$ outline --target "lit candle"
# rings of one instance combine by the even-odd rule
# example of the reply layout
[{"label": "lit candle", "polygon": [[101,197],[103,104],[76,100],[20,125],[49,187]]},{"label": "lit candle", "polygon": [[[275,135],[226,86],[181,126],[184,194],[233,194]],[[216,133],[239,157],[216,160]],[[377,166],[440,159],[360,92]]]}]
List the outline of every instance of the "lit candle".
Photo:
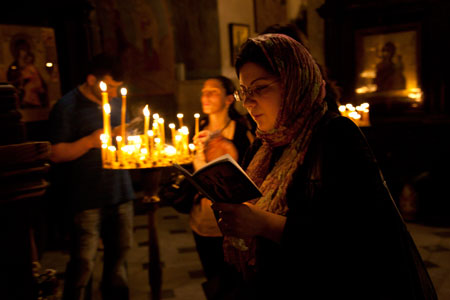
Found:
[{"label": "lit candle", "polygon": [[175,124],[173,123],[171,123],[168,125],[171,130],[172,141],[172,145],[175,147],[176,147],[175,134],[176,136],[175,129]]},{"label": "lit candle", "polygon": [[99,85],[101,90],[103,113],[103,127],[105,135],[107,135],[106,138],[106,144],[109,145],[109,143],[110,133],[109,133],[107,128],[109,127],[107,125],[108,121],[108,117],[104,106],[108,104],[108,100],[107,85],[102,80]]},{"label": "lit candle", "polygon": [[111,166],[115,161],[116,163],[116,147],[114,146],[110,146],[108,147],[110,159],[111,161]]},{"label": "lit candle", "polygon": [[[102,151],[101,149],[102,155],[102,159],[103,165],[105,165],[107,160],[107,154],[106,149],[107,151],[107,145],[106,143],[102,143],[101,145]],[[104,134],[101,135],[104,136]]]},{"label": "lit candle", "polygon": [[199,132],[199,121],[200,115],[199,113],[195,113],[194,115],[195,121],[195,134],[196,136]]},{"label": "lit candle", "polygon": [[175,139],[176,147],[175,145],[177,152],[177,154],[178,152],[181,157],[182,153],[182,147],[181,143],[182,139],[182,136],[179,132],[177,135],[176,133]]},{"label": "lit candle", "polygon": [[147,133],[149,129],[150,115],[150,111],[148,107],[148,105],[146,105],[143,111],[145,117],[144,126],[144,135],[145,141],[146,146],[148,146],[148,135]]},{"label": "lit candle", "polygon": [[182,145],[183,153],[186,154],[188,153],[188,149],[189,135],[189,131],[187,126],[183,126],[180,130],[180,131],[182,135]]},{"label": "lit candle", "polygon": [[192,155],[194,155],[195,151],[195,145],[191,143],[190,145],[189,143],[189,148],[191,156]]},{"label": "lit candle", "polygon": [[122,163],[123,165],[123,150],[122,152],[123,144],[123,140],[122,136],[118,136],[116,137],[117,145],[117,156],[119,163]]},{"label": "lit candle", "polygon": [[110,118],[111,108],[109,104],[110,103],[107,103],[103,105],[104,115],[104,133],[106,137],[106,142],[107,146],[110,146],[111,144],[111,131]]},{"label": "lit candle", "polygon": [[362,115],[361,119],[363,120],[364,126],[370,126],[369,108],[369,103],[363,103],[361,104],[362,112],[361,116]]},{"label": "lit candle", "polygon": [[150,140],[150,152],[149,154],[151,158],[153,154],[154,135],[154,132],[151,130],[150,129],[147,133],[148,136]]},{"label": "lit candle", "polygon": [[156,151],[157,155],[158,153],[158,156],[161,150],[161,141],[159,137],[155,137],[157,138],[154,138],[154,141],[156,145],[155,144]]},{"label": "lit candle", "polygon": [[108,98],[107,87],[106,82],[105,84],[102,80],[99,85],[100,85],[100,88],[102,92],[101,94],[102,96],[102,107],[103,105],[108,103]]},{"label": "lit candle", "polygon": [[160,135],[161,143],[163,146],[164,148],[165,142],[165,135],[164,120],[163,118],[159,118],[158,121],[160,129]]},{"label": "lit candle", "polygon": [[121,88],[122,101],[121,116],[121,135],[124,139],[126,137],[125,134],[125,130],[126,126],[125,121],[126,123],[126,101],[127,89],[125,88]]},{"label": "lit candle", "polygon": [[179,121],[179,128],[182,128],[183,126],[183,116],[185,116],[181,113],[179,113],[178,112],[177,117]]},{"label": "lit candle", "polygon": [[346,111],[347,109],[345,105],[340,105],[339,108],[338,108],[341,113],[341,115],[347,117],[347,113]]},{"label": "lit candle", "polygon": [[159,118],[159,114],[155,113],[154,115],[153,113],[153,125],[152,123],[153,131],[155,136],[159,136],[160,135],[158,122]]}]

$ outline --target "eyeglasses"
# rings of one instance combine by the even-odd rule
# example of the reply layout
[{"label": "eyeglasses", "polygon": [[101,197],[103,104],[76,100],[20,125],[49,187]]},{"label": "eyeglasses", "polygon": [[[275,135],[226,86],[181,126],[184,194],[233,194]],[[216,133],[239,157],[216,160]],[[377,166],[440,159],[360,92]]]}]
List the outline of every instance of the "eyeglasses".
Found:
[{"label": "eyeglasses", "polygon": [[265,90],[269,87],[277,83],[278,83],[278,79],[274,81],[267,84],[254,86],[255,87],[250,87],[248,88],[242,87],[235,91],[234,94],[236,101],[242,101],[244,104],[248,97],[252,97],[254,96],[258,97],[264,95]]}]

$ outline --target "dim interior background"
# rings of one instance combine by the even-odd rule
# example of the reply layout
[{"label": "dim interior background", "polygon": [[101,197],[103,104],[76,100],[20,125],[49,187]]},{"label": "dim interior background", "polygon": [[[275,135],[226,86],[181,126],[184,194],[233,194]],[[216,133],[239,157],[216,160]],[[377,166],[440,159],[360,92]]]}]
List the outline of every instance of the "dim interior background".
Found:
[{"label": "dim interior background", "polygon": [[[11,67],[21,51],[28,55],[22,58],[29,62],[29,73],[34,75],[41,92],[35,95],[26,94],[24,86],[17,86],[21,92],[18,110],[21,117],[16,124],[23,134],[17,133],[17,143],[47,140],[49,110],[59,97],[83,81],[84,61],[104,50],[118,58],[125,67],[125,81],[129,90],[127,108],[132,119],[139,119],[143,108],[146,104],[166,118],[166,124],[176,121],[176,113],[184,112],[186,123],[192,127],[194,113],[200,112],[200,90],[204,79],[220,74],[236,79],[232,63],[233,51],[240,42],[230,30],[240,28],[240,34],[253,36],[273,24],[293,23],[308,36],[308,44],[315,59],[328,70],[329,76],[342,90],[342,104],[370,102],[370,126],[361,127],[371,145],[402,214],[409,221],[447,227],[450,219],[449,183],[450,145],[447,136],[450,131],[449,64],[450,4],[444,0],[348,0],[344,1],[322,0],[157,0],[124,1],[120,0],[71,0],[65,1],[47,0],[3,3],[0,13],[0,81],[14,82],[15,74]],[[56,239],[48,229],[48,220],[42,215],[35,215],[32,211],[44,211],[55,218],[51,222],[58,222],[57,206],[47,205],[56,199],[47,194],[31,202],[19,203],[12,209],[17,213],[29,216],[35,232],[38,255],[43,253]],[[390,41],[396,45],[393,61],[401,70],[405,80],[403,90],[419,91],[421,97],[411,100],[407,93],[377,90],[371,83],[375,78],[374,72],[381,61],[383,48]],[[2,135],[4,144],[14,144],[8,137],[14,131],[5,125]],[[136,188],[140,191],[140,172],[133,172]],[[10,223],[10,230],[20,230]]]}]

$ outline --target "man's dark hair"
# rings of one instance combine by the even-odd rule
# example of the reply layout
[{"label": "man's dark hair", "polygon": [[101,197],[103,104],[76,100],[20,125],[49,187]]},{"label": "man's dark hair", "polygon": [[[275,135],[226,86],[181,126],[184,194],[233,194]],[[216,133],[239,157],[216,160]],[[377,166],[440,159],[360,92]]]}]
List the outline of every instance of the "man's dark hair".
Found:
[{"label": "man's dark hair", "polygon": [[123,70],[118,58],[114,58],[108,54],[102,53],[94,56],[91,60],[89,64],[88,63],[87,75],[92,74],[98,78],[102,78],[106,75],[110,75],[114,80],[119,81],[123,81]]}]

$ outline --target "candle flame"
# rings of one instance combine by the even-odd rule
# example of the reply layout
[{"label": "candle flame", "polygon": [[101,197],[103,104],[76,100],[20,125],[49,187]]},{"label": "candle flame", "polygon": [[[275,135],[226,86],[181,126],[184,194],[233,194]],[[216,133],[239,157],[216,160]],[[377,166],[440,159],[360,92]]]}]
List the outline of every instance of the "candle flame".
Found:
[{"label": "candle flame", "polygon": [[189,134],[189,131],[187,126],[183,126],[180,130],[181,133],[187,135]]},{"label": "candle flame", "polygon": [[53,67],[53,63],[51,62],[47,62],[46,65],[46,67],[50,68]]},{"label": "candle flame", "polygon": [[164,119],[163,118],[159,118],[158,121],[158,123],[163,124],[164,123]]},{"label": "candle flame", "polygon": [[176,154],[176,148],[170,145],[168,145],[165,147],[165,151],[167,155],[172,156]]},{"label": "candle flame", "polygon": [[100,89],[104,92],[108,91],[107,90],[107,87],[106,82],[105,84],[102,80],[100,83]]},{"label": "candle flame", "polygon": [[154,115],[153,113],[153,118],[154,120],[158,120],[159,118],[159,114],[155,113]]},{"label": "candle flame", "polygon": [[127,89],[125,88],[121,88],[121,90],[120,91],[122,96],[126,96],[127,94]]},{"label": "candle flame", "polygon": [[148,136],[152,137],[154,134],[153,130],[148,130],[147,135],[148,133]]},{"label": "candle flame", "polygon": [[122,140],[122,136],[117,136],[116,139],[117,142],[121,142]]},{"label": "candle flame", "polygon": [[110,104],[106,103],[108,104],[104,104],[103,108],[104,108],[105,113],[109,114],[111,113],[111,109]]},{"label": "candle flame", "polygon": [[190,145],[189,143],[189,149],[193,151],[194,149],[195,151],[195,145],[191,143]]},{"label": "candle flame", "polygon": [[175,137],[176,141],[181,141],[182,137],[181,135],[176,135]]},{"label": "candle flame", "polygon": [[183,118],[184,115],[182,113],[178,113],[177,116],[177,118]]},{"label": "candle flame", "polygon": [[200,114],[199,113],[195,113],[194,116],[194,118],[199,118],[200,116]]},{"label": "candle flame", "polygon": [[113,152],[114,151],[116,151],[116,147],[114,146],[109,146],[108,149],[109,150]]},{"label": "candle flame", "polygon": [[349,116],[351,118],[357,120],[361,118],[361,115],[354,111],[350,113]]},{"label": "candle flame", "polygon": [[168,128],[174,129],[175,128],[175,124],[174,123],[170,123],[168,126],[170,127]]},{"label": "candle flame", "polygon": [[148,108],[148,105],[146,105],[143,111],[145,117],[149,117],[150,116],[150,112]]}]

